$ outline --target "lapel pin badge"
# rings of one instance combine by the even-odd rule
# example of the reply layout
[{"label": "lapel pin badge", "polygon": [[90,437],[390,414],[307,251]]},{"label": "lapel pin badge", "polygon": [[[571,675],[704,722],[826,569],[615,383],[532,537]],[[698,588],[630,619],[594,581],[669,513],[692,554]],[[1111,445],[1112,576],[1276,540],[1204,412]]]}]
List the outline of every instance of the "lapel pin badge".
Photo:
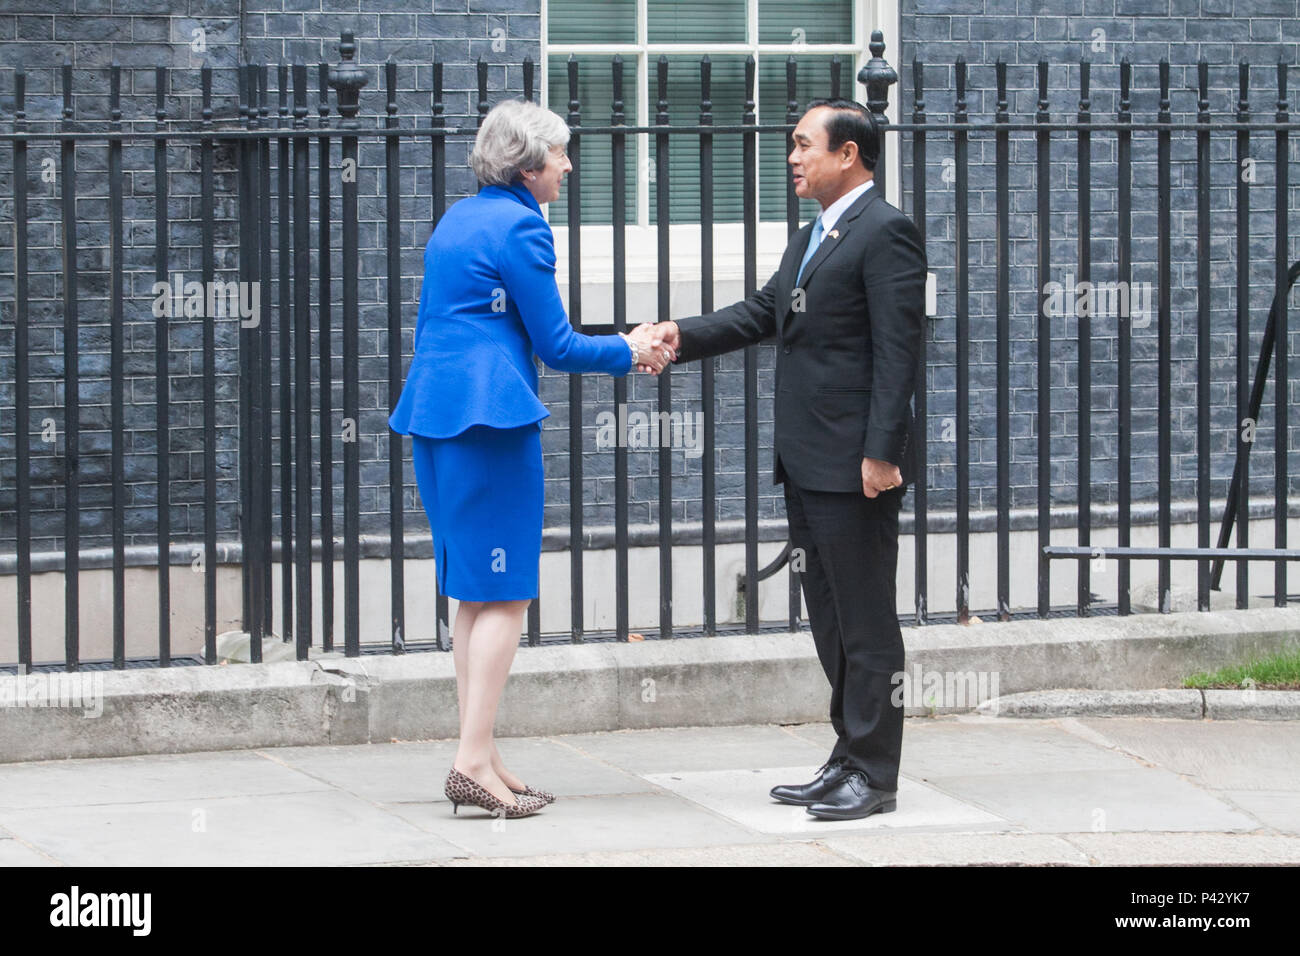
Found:
[{"label": "lapel pin badge", "polygon": [[838,229],[832,229],[827,235],[832,239],[838,239],[839,235]]}]

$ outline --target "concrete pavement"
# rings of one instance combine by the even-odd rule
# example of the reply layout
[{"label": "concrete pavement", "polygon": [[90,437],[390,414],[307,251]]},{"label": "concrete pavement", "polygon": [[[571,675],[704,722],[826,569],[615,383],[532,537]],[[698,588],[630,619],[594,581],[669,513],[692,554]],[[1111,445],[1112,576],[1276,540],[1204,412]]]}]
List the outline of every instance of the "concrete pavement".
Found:
[{"label": "concrete pavement", "polygon": [[820,822],[766,797],[773,783],[805,781],[829,751],[834,735],[827,723],[635,730],[501,739],[500,748],[511,768],[528,782],[558,794],[557,802],[530,819],[500,820],[471,807],[454,816],[441,790],[456,744],[449,740],[293,747],[0,764],[0,865],[555,865],[720,865],[1025,864],[1078,866],[1128,864],[1300,864],[1300,721],[1064,717],[1032,720],[967,714],[907,719],[898,812],[852,822]]}]

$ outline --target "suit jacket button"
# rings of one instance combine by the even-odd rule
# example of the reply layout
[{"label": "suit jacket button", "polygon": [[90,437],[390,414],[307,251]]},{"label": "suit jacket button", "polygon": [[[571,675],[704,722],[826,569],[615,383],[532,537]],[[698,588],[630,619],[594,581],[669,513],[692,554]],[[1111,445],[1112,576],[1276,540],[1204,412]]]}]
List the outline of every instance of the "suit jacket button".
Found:
[{"label": "suit jacket button", "polygon": [[783,350],[784,354],[789,354],[791,353],[791,349],[789,346],[785,346]]}]

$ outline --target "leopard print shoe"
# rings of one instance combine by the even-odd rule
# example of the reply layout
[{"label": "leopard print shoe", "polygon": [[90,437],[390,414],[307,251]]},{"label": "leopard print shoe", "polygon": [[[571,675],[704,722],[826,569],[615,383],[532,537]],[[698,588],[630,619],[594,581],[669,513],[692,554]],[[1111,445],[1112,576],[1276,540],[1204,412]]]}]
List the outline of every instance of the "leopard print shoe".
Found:
[{"label": "leopard print shoe", "polygon": [[453,812],[456,813],[460,804],[473,805],[508,818],[519,818],[535,813],[546,805],[546,801],[539,796],[521,795],[514,805],[505,803],[468,776],[452,768],[444,785],[444,793],[453,806]]},{"label": "leopard print shoe", "polygon": [[514,788],[510,788],[513,793],[541,798],[548,804],[553,803],[556,799],[554,795],[546,791],[538,790],[526,784],[524,790],[519,790]]}]

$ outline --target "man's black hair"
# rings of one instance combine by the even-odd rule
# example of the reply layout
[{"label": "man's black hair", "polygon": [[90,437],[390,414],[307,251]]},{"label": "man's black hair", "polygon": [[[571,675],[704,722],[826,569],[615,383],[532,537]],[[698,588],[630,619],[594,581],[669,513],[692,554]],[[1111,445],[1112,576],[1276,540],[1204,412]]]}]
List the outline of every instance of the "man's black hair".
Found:
[{"label": "man's black hair", "polygon": [[833,151],[839,149],[847,140],[856,143],[860,160],[866,169],[873,172],[879,155],[880,137],[876,119],[863,105],[853,100],[841,98],[813,99],[808,105],[806,112],[817,107],[828,107],[831,112],[825,117],[825,125],[828,135],[828,148]]}]

